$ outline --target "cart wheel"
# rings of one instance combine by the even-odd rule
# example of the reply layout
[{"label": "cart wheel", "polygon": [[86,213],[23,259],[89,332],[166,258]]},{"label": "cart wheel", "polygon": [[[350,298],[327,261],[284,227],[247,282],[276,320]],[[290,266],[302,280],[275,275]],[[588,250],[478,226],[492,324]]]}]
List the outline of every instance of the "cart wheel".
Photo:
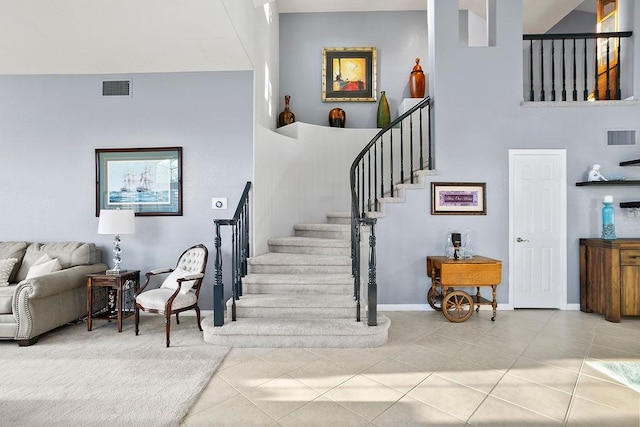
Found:
[{"label": "cart wheel", "polygon": [[449,321],[458,323],[466,321],[473,314],[474,303],[470,295],[463,291],[454,291],[445,295],[442,304],[444,317],[445,316]]},{"label": "cart wheel", "polygon": [[438,311],[442,311],[442,287],[439,286],[435,287],[430,287],[427,295],[427,299],[429,304],[434,310]]}]

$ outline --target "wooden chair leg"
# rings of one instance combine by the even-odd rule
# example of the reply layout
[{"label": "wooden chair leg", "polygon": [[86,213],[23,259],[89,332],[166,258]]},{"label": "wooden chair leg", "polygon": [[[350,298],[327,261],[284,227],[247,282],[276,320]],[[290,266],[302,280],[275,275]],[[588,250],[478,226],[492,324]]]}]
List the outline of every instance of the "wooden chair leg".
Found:
[{"label": "wooden chair leg", "polygon": [[197,318],[197,324],[200,331],[204,331],[203,330],[201,326],[200,308],[196,305],[194,308],[196,312]]},{"label": "wooden chair leg", "polygon": [[137,306],[134,311],[135,315],[135,335],[137,336],[139,333],[139,309]]},{"label": "wooden chair leg", "polygon": [[166,338],[166,347],[168,348],[170,345],[170,318],[171,314],[169,313],[168,312],[165,316],[165,320]]}]

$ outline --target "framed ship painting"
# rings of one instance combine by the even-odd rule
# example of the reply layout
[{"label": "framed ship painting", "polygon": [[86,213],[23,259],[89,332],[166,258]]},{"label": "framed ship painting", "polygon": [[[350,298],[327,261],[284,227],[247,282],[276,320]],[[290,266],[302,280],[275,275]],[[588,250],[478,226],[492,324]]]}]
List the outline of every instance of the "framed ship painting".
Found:
[{"label": "framed ship painting", "polygon": [[359,48],[322,48],[322,102],[342,101],[359,102],[357,101],[376,102],[377,50],[373,47],[363,47]]},{"label": "framed ship painting", "polygon": [[160,216],[165,215],[182,216],[182,147],[163,147],[159,148],[95,149],[96,169],[96,217],[102,209],[133,209],[136,216]]}]

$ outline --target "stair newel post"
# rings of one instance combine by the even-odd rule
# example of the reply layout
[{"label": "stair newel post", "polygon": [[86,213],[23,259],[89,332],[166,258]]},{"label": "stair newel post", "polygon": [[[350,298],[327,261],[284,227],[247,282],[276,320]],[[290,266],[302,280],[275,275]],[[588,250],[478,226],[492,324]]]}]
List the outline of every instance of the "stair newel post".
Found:
[{"label": "stair newel post", "polygon": [[371,218],[366,221],[370,225],[369,248],[368,273],[368,296],[367,300],[368,314],[368,326],[377,326],[377,293],[376,270],[376,239],[374,227],[376,223],[376,218]]},{"label": "stair newel post", "polygon": [[223,296],[224,292],[224,288],[222,280],[222,269],[221,246],[220,225],[216,220],[215,222],[216,235],[214,240],[215,248],[215,279],[213,291],[213,295],[214,301],[213,300],[214,314],[214,326],[219,327],[224,326],[224,301]]}]

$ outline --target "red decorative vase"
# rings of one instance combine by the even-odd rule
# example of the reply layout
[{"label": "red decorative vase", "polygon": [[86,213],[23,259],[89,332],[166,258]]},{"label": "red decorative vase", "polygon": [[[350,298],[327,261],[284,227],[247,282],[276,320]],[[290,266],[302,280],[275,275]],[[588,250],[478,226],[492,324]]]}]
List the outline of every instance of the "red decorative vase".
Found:
[{"label": "red decorative vase", "polygon": [[425,76],[421,66],[419,65],[420,57],[415,59],[416,64],[413,68],[410,76],[409,83],[410,94],[411,98],[423,98],[425,93]]},{"label": "red decorative vase", "polygon": [[329,111],[329,123],[331,127],[337,127],[344,128],[346,123],[346,112],[340,108],[335,108]]},{"label": "red decorative vase", "polygon": [[289,104],[290,100],[290,96],[285,94],[285,109],[279,114],[278,123],[277,127],[281,127],[295,122],[295,117],[294,113],[290,109]]}]

